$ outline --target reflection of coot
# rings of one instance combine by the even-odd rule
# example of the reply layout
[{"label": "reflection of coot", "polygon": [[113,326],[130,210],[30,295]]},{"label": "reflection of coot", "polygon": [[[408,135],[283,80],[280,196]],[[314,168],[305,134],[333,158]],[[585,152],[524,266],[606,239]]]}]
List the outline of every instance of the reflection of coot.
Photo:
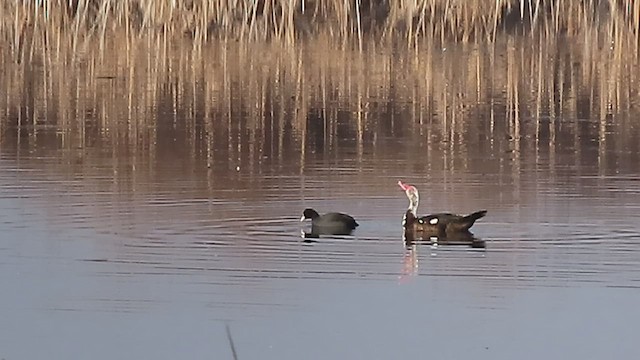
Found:
[{"label": "reflection of coot", "polygon": [[350,235],[355,228],[359,225],[354,218],[346,214],[333,212],[322,215],[319,215],[318,212],[310,208],[304,210],[301,220],[310,219],[312,220],[312,228],[311,234],[316,235]]}]

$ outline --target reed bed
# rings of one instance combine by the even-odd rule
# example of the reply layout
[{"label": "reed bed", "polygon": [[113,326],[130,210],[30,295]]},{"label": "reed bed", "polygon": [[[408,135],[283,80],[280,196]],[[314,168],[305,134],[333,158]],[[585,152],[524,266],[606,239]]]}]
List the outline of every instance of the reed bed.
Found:
[{"label": "reed bed", "polygon": [[103,42],[115,32],[124,32],[128,41],[152,35],[170,36],[171,40],[188,39],[197,47],[213,39],[231,39],[243,41],[281,41],[290,45],[301,39],[322,35],[328,36],[338,43],[362,46],[366,41],[394,38],[406,39],[408,46],[416,46],[421,39],[429,37],[459,41],[469,41],[475,39],[494,39],[498,32],[507,29],[529,32],[536,29],[558,33],[564,32],[577,33],[580,29],[613,19],[638,39],[640,24],[640,3],[632,0],[498,0],[494,1],[472,0],[413,0],[391,1],[363,0],[348,1],[328,0],[226,0],[192,0],[180,1],[158,0],[54,0],[24,1],[2,0],[0,16],[0,31],[4,41],[16,51],[36,45],[50,46],[68,41],[73,49],[80,50],[89,42]]},{"label": "reed bed", "polygon": [[[76,1],[70,10],[64,1],[2,2],[1,38],[0,61],[4,69],[0,82],[0,148],[33,151],[46,145],[64,149],[102,149],[111,153],[116,160],[123,152],[147,164],[154,164],[160,148],[169,144],[189,153],[195,167],[235,169],[237,163],[249,164],[250,171],[258,171],[265,158],[282,165],[297,153],[301,171],[308,156],[317,151],[334,153],[337,160],[340,147],[354,147],[360,159],[365,152],[376,154],[380,142],[390,138],[412,138],[416,149],[443,146],[450,152],[466,151],[466,144],[482,137],[513,139],[492,147],[491,152],[514,151],[515,159],[541,153],[556,154],[557,138],[574,139],[576,149],[584,139],[597,138],[605,170],[608,150],[637,149],[640,66],[638,56],[637,5],[629,2],[553,2],[499,2],[483,8],[479,2],[429,1],[423,18],[408,17],[415,26],[404,27],[397,12],[368,27],[363,19],[355,37],[350,9],[333,4],[304,2],[304,14],[318,16],[311,31],[304,37],[287,26],[298,26],[297,15],[270,23],[262,18],[266,10],[256,11],[246,22],[222,13],[222,2],[176,2],[175,9],[162,2],[119,1]],[[375,5],[361,2],[361,20]],[[437,152],[428,151],[429,163],[441,161]],[[597,119],[598,126],[585,128],[583,119]],[[627,131],[610,134],[612,121]],[[210,26],[211,16],[228,28]],[[471,166],[444,162],[448,169]],[[201,24],[201,30],[188,30],[192,24]]]},{"label": "reed bed", "polygon": [[[376,151],[376,143],[386,138],[421,134],[416,149],[441,141],[453,151],[463,151],[468,141],[478,141],[478,137],[513,138],[494,151],[513,151],[525,155],[525,149],[553,149],[558,136],[583,141],[586,130],[599,139],[603,154],[611,147],[637,148],[637,106],[640,102],[637,42],[632,33],[620,31],[614,19],[597,28],[584,28],[572,36],[541,32],[534,36],[502,33],[489,42],[468,42],[445,48],[439,38],[428,37],[416,48],[373,43],[361,50],[336,47],[332,36],[321,36],[294,47],[278,42],[258,43],[215,41],[195,50],[190,42],[171,42],[168,35],[149,35],[124,48],[130,34],[118,32],[103,42],[88,43],[82,55],[70,56],[73,46],[29,56],[26,52],[16,62],[10,50],[0,52],[5,75],[0,79],[0,141],[3,148],[37,148],[55,132],[56,146],[64,149],[87,148],[110,148],[114,155],[134,152],[137,158],[152,160],[160,146],[180,140],[179,147],[192,154],[191,159],[211,167],[247,162],[253,170],[265,157],[283,164],[296,152],[302,168],[308,151],[338,151],[341,139],[352,138],[359,155]],[[615,142],[608,133],[611,121],[621,123],[627,131],[615,134]],[[583,129],[583,119],[598,119],[599,127]]]}]

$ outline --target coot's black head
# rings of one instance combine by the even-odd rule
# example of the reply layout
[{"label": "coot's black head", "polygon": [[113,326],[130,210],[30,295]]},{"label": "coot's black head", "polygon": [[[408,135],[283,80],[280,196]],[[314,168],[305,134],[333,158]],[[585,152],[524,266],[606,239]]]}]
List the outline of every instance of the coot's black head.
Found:
[{"label": "coot's black head", "polygon": [[306,219],[312,219],[312,220],[319,217],[319,216],[318,212],[313,209],[309,208],[308,208],[303,211],[303,214],[301,218],[301,221],[303,221]]}]

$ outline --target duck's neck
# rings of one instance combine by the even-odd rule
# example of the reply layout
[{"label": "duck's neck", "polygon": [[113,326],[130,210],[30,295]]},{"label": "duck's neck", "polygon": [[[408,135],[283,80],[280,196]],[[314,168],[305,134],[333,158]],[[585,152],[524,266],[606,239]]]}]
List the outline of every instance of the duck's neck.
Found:
[{"label": "duck's neck", "polygon": [[412,213],[410,209],[408,209],[405,213],[403,217],[403,220],[402,225],[406,228],[410,228],[413,224],[416,219],[416,216]]},{"label": "duck's neck", "polygon": [[416,194],[416,196],[410,198],[409,201],[410,199],[408,210],[409,211],[416,217],[417,217],[417,210],[419,203],[419,198]]}]

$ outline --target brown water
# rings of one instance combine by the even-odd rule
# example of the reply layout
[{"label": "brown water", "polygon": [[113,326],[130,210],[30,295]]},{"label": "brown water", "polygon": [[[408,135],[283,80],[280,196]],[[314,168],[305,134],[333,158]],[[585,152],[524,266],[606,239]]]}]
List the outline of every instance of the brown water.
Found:
[{"label": "brown water", "polygon": [[[345,57],[354,68],[336,76],[334,64],[320,66],[323,90],[313,86],[314,50],[301,51],[291,67],[260,68],[264,77],[243,82],[233,70],[216,91],[218,71],[200,77],[181,74],[157,77],[141,60],[98,71],[92,66],[60,78],[37,65],[19,65],[21,81],[5,81],[3,106],[0,169],[0,358],[9,359],[176,359],[233,359],[230,335],[239,359],[435,358],[444,359],[637,358],[640,291],[640,125],[638,118],[637,62],[607,81],[608,73],[593,70],[586,84],[576,80],[595,67],[615,68],[600,58],[560,82],[557,75],[583,58],[570,51],[547,72],[547,57],[529,65],[530,53],[506,41],[493,50],[451,46],[434,57],[431,69],[406,64],[413,57],[377,49],[372,60]],[[400,179],[416,185],[421,192],[420,213],[451,211],[465,213],[485,208],[490,212],[473,227],[475,235],[486,242],[485,248],[402,243],[401,219],[408,202],[395,183]],[[309,226],[298,221],[303,208],[348,212],[361,224],[353,236],[323,237],[306,242],[300,234]],[[480,64],[486,50],[498,54],[476,80],[454,61]],[[418,85],[402,86],[417,75],[443,92],[424,94]],[[517,68],[501,67],[499,54],[513,54]],[[258,60],[230,56],[220,67]],[[514,85],[497,73],[515,75],[525,72]],[[626,93],[611,85],[616,79],[626,79]],[[99,71],[115,74],[116,78],[95,80]],[[26,88],[14,103],[15,83]],[[527,78],[538,69],[545,69],[543,78]],[[361,63],[376,68],[363,77]],[[293,79],[308,79],[300,91]],[[551,83],[540,85],[550,73]]]}]

